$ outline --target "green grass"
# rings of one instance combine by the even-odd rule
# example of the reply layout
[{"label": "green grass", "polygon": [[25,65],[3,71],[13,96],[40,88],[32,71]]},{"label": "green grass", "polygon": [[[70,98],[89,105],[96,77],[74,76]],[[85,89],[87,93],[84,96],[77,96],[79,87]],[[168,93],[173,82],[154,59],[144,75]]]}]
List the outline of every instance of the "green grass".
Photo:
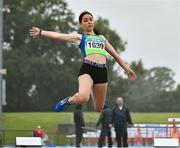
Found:
[{"label": "green grass", "polygon": [[[65,134],[55,135],[53,135],[57,133],[58,125],[61,124],[73,124],[73,113],[71,112],[56,113],[50,112],[43,112],[41,113],[37,112],[34,112],[30,113],[3,113],[3,129],[6,130],[29,130],[29,132],[15,132],[10,131],[8,132],[6,131],[4,135],[4,143],[7,144],[14,144],[15,142],[15,137],[20,136],[32,136],[32,132],[30,132],[34,130],[37,125],[42,125],[46,133],[50,136],[50,139],[53,139],[52,144],[53,142],[58,143],[58,141],[61,141],[61,145],[64,141],[64,143],[68,143],[65,140]],[[132,117],[134,123],[168,123],[168,119],[169,117],[173,118],[177,118],[180,117],[180,113],[131,113]],[[84,114],[85,122],[91,122],[96,123],[98,119],[99,115],[99,113],[91,112],[85,112]],[[63,137],[58,137],[61,136]]]},{"label": "green grass", "polygon": [[[51,143],[59,143],[57,144],[67,143],[65,138],[65,134],[61,133],[62,134],[56,134],[58,129],[58,125],[61,124],[73,124],[73,113],[71,112],[56,113],[50,112],[43,112],[41,113],[37,112],[31,113],[3,113],[3,129],[6,130],[4,134],[4,142],[2,143],[9,144],[15,144],[15,137],[26,136],[32,136],[32,132],[36,127],[37,125],[41,125],[44,129],[46,133],[48,133],[49,138],[53,140],[50,141],[54,141]],[[84,114],[85,120],[87,122],[96,122],[99,116],[99,114],[97,113],[92,112],[92,113],[89,112]],[[27,131],[21,132],[17,130],[29,130]],[[60,143],[58,142],[61,141]],[[55,138],[55,142],[54,140]]]},{"label": "green grass", "polygon": [[63,123],[72,123],[73,121],[73,114],[71,113],[50,113],[44,112],[46,113],[5,113],[3,114],[4,118],[4,126],[3,124],[4,129],[8,129],[25,130],[32,130],[38,125],[42,125],[45,130],[51,131],[55,131],[56,128],[58,124]]},{"label": "green grass", "polygon": [[[52,131],[56,131],[56,129],[58,124],[69,123],[73,123],[73,113],[71,112],[56,113],[50,112],[43,112],[41,113],[37,112],[34,112],[30,113],[3,113],[3,128],[6,130],[10,129],[17,130],[33,130],[37,125],[41,125],[43,126],[45,130]],[[170,117],[172,118],[176,118],[180,117],[180,113],[131,113],[132,118],[134,123],[168,123],[167,119]],[[99,113],[91,112],[85,112],[84,115],[85,121],[88,122],[97,122],[99,115]]]},{"label": "green grass", "polygon": [[163,124],[169,123],[168,120],[168,118],[180,118],[180,113],[132,113],[133,122],[136,123],[140,124],[143,123],[147,124],[150,123],[148,124],[152,123],[157,124],[155,123],[159,124],[161,124],[165,123]]}]

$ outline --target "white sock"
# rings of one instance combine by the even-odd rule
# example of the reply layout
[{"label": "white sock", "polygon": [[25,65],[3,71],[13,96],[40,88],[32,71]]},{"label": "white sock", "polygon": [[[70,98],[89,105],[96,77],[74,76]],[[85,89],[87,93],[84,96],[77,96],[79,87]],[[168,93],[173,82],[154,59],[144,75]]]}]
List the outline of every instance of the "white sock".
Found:
[{"label": "white sock", "polygon": [[70,102],[72,98],[71,96],[68,100],[68,102]]}]

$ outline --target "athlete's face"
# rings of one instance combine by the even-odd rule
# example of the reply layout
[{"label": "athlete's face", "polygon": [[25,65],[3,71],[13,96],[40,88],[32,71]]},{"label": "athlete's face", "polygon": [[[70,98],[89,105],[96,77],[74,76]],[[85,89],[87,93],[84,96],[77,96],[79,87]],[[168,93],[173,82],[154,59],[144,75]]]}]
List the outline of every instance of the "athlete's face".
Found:
[{"label": "athlete's face", "polygon": [[80,23],[81,26],[84,30],[90,32],[88,31],[93,31],[94,27],[93,16],[89,14],[85,14],[82,18],[81,25]]}]

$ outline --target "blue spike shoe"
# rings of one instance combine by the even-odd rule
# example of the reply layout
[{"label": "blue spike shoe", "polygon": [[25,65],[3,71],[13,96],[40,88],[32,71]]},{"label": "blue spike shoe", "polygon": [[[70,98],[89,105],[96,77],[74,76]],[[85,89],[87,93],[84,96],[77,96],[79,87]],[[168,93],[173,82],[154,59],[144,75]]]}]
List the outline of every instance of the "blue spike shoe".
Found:
[{"label": "blue spike shoe", "polygon": [[56,104],[55,109],[56,112],[60,112],[68,105],[70,105],[69,101],[68,101],[70,97],[70,96],[60,101]]}]

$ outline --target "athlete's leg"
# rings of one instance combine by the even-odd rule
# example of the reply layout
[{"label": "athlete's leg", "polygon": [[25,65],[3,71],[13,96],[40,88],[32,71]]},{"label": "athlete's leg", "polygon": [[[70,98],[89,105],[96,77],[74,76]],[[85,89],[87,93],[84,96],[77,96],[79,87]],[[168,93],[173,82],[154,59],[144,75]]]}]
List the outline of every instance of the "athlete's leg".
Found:
[{"label": "athlete's leg", "polygon": [[99,112],[103,109],[105,102],[107,90],[107,84],[109,83],[102,83],[100,84],[95,84],[92,88],[92,94],[91,92],[92,97],[94,100],[94,106],[95,110]]},{"label": "athlete's leg", "polygon": [[56,112],[59,112],[63,110],[67,105],[72,104],[83,104],[87,103],[88,99],[89,101],[90,94],[92,89],[93,81],[91,78],[88,74],[84,74],[80,76],[79,76],[78,80],[79,84],[79,88],[78,92],[71,97],[68,97],[63,100],[62,100],[56,104],[55,108]]},{"label": "athlete's leg", "polygon": [[91,78],[88,74],[84,74],[80,76],[79,75],[78,81],[79,85],[79,89],[78,92],[69,99],[69,103],[72,104],[84,104],[88,102],[92,88],[93,84],[93,80]]}]

